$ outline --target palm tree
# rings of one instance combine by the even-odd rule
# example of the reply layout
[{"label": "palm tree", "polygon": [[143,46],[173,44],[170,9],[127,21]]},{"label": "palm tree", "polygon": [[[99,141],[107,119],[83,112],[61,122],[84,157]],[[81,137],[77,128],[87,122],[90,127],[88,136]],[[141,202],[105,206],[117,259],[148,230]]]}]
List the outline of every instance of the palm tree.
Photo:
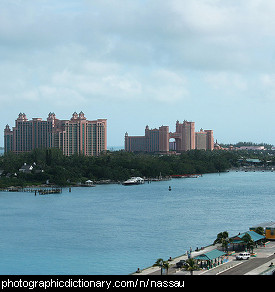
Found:
[{"label": "palm tree", "polygon": [[168,275],[168,270],[170,266],[169,262],[168,261],[164,261],[166,262],[163,262],[163,266],[166,270],[166,274]]},{"label": "palm tree", "polygon": [[229,238],[227,237],[229,236],[227,231],[223,231],[225,232],[220,232],[218,235],[217,233],[217,237],[215,241],[214,240],[214,244],[218,243],[222,243],[223,239]]},{"label": "palm tree", "polygon": [[242,238],[242,240],[246,245],[248,250],[250,251],[251,248],[252,252],[253,253],[254,242],[251,237],[247,232]]},{"label": "palm tree", "polygon": [[199,268],[197,264],[196,265],[196,261],[192,258],[190,258],[186,260],[185,269],[185,270],[190,271],[190,274],[193,275],[193,271],[198,269]]},{"label": "palm tree", "polygon": [[[255,232],[261,235],[265,236],[265,232],[264,228],[259,226],[259,228],[258,226],[255,230]],[[261,239],[260,242],[263,242],[263,239]]]},{"label": "palm tree", "polygon": [[228,249],[229,243],[233,242],[233,239],[229,238],[222,238],[221,242],[223,250],[227,252],[228,254]]},{"label": "palm tree", "polygon": [[157,260],[153,266],[159,266],[161,269],[161,276],[162,274],[162,270],[164,266],[164,260],[161,258],[157,259]]},{"label": "palm tree", "polygon": [[264,228],[259,226],[259,228],[258,226],[255,230],[255,232],[261,235],[265,235],[265,233]]}]

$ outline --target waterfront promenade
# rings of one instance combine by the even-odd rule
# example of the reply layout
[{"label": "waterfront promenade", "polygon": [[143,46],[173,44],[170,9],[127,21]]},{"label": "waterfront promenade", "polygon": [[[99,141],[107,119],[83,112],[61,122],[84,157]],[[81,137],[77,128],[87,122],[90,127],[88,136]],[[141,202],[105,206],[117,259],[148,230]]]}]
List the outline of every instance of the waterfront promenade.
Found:
[{"label": "waterfront promenade", "polygon": [[[271,273],[275,268],[275,241],[270,241],[264,246],[260,246],[254,249],[255,254],[256,252],[256,257],[252,257],[248,260],[236,260],[236,254],[230,255],[227,262],[208,270],[204,270],[204,269],[193,272],[193,275],[259,275],[267,273]],[[190,275],[191,272],[176,268],[176,263],[181,260],[185,260],[188,258],[186,254],[181,256],[173,259],[169,262],[170,266],[168,273],[170,275]],[[161,273],[159,267],[153,267],[153,266],[143,270],[139,273],[134,273],[134,275],[160,275]],[[221,245],[216,245],[214,246],[209,246],[200,251],[196,251],[192,252],[192,257],[195,257],[199,255],[210,251],[216,249]],[[274,265],[272,269],[269,267],[272,261]],[[166,272],[164,270],[163,274],[164,276]]]}]

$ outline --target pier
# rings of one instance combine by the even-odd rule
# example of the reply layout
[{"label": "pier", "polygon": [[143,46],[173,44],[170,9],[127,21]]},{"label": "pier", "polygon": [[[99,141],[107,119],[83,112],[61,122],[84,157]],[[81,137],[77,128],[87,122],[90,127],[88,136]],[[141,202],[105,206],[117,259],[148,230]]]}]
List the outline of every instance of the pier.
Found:
[{"label": "pier", "polygon": [[27,188],[19,187],[15,187],[11,186],[11,187],[4,188],[0,188],[0,191],[3,192],[28,192],[37,194],[41,195],[54,194],[58,194],[62,193],[62,188],[60,187],[45,188],[41,188],[25,187]]}]

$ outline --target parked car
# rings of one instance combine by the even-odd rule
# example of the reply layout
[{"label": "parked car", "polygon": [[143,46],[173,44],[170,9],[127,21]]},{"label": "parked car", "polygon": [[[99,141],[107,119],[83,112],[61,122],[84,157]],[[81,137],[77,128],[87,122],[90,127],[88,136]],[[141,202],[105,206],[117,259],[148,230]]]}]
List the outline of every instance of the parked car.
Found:
[{"label": "parked car", "polygon": [[176,267],[179,268],[185,267],[183,266],[187,263],[186,262],[185,260],[180,260],[180,261],[176,263]]},{"label": "parked car", "polygon": [[237,261],[238,260],[243,260],[251,258],[250,257],[250,253],[246,252],[243,252],[239,254],[236,256]]}]

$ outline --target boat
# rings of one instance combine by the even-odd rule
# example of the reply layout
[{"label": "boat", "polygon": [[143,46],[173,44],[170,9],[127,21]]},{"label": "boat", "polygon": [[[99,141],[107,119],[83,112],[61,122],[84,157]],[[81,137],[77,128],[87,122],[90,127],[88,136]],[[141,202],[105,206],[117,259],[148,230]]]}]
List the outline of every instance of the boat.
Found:
[{"label": "boat", "polygon": [[144,184],[144,179],[140,177],[131,177],[131,178],[127,180],[122,183],[124,185],[133,185]]}]

